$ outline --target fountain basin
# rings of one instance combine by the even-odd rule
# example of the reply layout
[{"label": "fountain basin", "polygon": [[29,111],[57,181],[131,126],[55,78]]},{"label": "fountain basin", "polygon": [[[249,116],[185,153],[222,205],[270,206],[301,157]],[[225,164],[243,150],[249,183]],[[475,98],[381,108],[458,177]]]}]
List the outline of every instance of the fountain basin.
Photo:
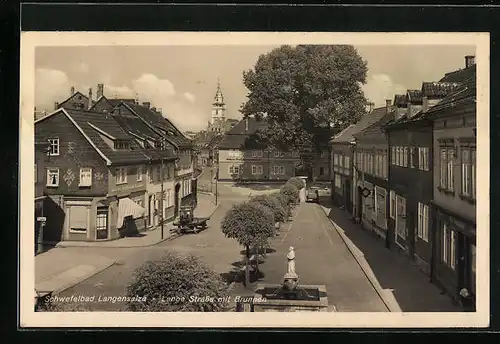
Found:
[{"label": "fountain basin", "polygon": [[[325,285],[299,285],[294,293],[288,293],[282,289],[283,285],[277,284],[259,284],[256,289],[254,296],[253,307],[253,312],[290,312],[301,311],[324,312],[328,312],[328,299]],[[279,292],[275,291],[282,290]]]}]

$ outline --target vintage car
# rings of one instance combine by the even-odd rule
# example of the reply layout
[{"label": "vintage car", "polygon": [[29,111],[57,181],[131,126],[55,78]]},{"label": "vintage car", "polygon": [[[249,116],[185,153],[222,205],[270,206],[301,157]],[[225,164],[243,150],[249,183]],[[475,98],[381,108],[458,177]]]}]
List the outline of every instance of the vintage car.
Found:
[{"label": "vintage car", "polygon": [[306,191],[306,202],[319,202],[319,189],[321,189],[317,186],[310,186]]}]

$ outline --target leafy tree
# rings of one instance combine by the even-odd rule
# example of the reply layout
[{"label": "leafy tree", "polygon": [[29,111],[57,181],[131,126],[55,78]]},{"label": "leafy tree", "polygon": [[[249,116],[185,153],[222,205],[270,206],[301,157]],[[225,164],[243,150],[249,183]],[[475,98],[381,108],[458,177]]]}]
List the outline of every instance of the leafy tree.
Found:
[{"label": "leafy tree", "polygon": [[292,185],[296,187],[296,188],[300,190],[300,189],[304,188],[304,183],[303,179],[296,177],[291,177],[287,182],[287,183]]},{"label": "leafy tree", "polygon": [[249,269],[250,261],[250,247],[255,247],[262,246],[267,242],[268,238],[274,235],[275,231],[275,226],[274,217],[271,211],[267,208],[255,202],[246,202],[235,204],[226,214],[221,223],[221,228],[224,235],[229,238],[237,240],[239,244],[245,247],[246,253],[246,265],[245,278],[246,286],[250,285],[250,273]]},{"label": "leafy tree", "polygon": [[250,202],[255,202],[269,209],[272,213],[274,217],[274,221],[275,223],[284,221],[285,211],[281,203],[277,198],[270,195],[259,195],[251,198]]},{"label": "leafy tree", "polygon": [[227,295],[227,287],[226,283],[219,274],[211,270],[205,263],[195,256],[189,255],[185,256],[170,252],[157,260],[146,262],[136,270],[133,279],[127,287],[126,295],[130,297],[138,296],[146,298],[145,302],[133,301],[127,304],[128,311],[157,312],[170,312],[185,311],[206,312],[223,311],[228,305],[221,301]]},{"label": "leafy tree", "polygon": [[290,205],[294,204],[298,201],[299,195],[299,190],[294,185],[288,184],[286,184],[281,187],[280,191],[283,196],[284,196],[286,200],[288,205]]},{"label": "leafy tree", "polygon": [[284,45],[260,56],[253,69],[243,72],[243,82],[249,91],[248,100],[241,106],[241,112],[245,117],[253,115],[257,118],[264,118],[268,125],[267,129],[263,130],[259,133],[260,140],[280,149],[300,151],[302,163],[309,172],[313,166],[312,157],[322,149],[335,133],[358,121],[364,110],[366,102],[361,86],[366,82],[367,66],[353,46],[345,45],[299,45],[295,47]]}]

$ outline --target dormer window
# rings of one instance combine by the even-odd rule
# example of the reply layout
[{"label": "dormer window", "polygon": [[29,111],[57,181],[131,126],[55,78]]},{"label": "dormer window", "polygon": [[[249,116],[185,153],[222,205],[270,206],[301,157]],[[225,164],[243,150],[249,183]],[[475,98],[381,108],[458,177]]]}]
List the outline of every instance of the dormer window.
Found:
[{"label": "dormer window", "polygon": [[130,145],[128,141],[115,141],[114,144],[114,149],[122,150],[129,149],[130,149]]}]

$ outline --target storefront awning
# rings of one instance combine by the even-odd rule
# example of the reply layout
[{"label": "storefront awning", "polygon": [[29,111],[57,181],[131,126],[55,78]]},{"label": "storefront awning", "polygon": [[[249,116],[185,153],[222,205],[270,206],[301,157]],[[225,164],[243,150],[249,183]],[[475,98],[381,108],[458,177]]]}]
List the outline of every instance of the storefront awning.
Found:
[{"label": "storefront awning", "polygon": [[118,202],[117,228],[123,227],[125,217],[131,216],[135,219],[143,217],[146,213],[146,209],[139,205],[129,198],[121,198]]}]

